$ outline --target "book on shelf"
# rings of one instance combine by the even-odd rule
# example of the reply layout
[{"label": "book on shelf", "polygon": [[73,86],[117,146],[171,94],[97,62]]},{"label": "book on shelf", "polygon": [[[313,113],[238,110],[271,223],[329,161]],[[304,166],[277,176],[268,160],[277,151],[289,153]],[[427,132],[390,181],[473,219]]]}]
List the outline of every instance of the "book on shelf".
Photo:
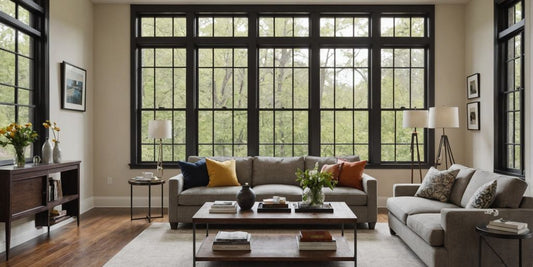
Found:
[{"label": "book on shelf", "polygon": [[296,237],[299,250],[336,250],[337,248],[336,240],[333,238],[332,240],[328,241],[317,241],[309,242],[301,241],[299,237],[298,236]]},{"label": "book on shelf", "polygon": [[333,240],[333,238],[330,232],[325,230],[301,230],[299,234],[300,242],[329,242]]},{"label": "book on shelf", "polygon": [[251,236],[249,233],[240,231],[232,232],[220,231],[216,235],[212,245],[212,250],[251,250],[250,244]]},{"label": "book on shelf", "polygon": [[496,230],[504,232],[512,233],[517,234],[521,234],[529,232],[529,228],[515,229],[504,227],[498,226],[489,224],[488,226],[487,224],[487,228],[490,229]]},{"label": "book on shelf", "polygon": [[517,230],[527,228],[528,226],[528,224],[523,222],[509,221],[501,218],[499,219],[493,220],[489,222],[489,225],[508,228]]},{"label": "book on shelf", "polygon": [[217,251],[250,251],[251,249],[250,243],[246,243],[248,244],[213,244],[212,249],[212,250]]},{"label": "book on shelf", "polygon": [[242,231],[219,231],[215,237],[214,243],[215,242],[249,242],[251,237],[250,233]]}]

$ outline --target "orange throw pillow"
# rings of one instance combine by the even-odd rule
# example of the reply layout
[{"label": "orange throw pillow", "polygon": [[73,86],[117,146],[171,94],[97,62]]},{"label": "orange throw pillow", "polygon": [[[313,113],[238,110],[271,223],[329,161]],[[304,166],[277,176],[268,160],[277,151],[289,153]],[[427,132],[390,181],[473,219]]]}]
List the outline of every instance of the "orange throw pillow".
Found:
[{"label": "orange throw pillow", "polygon": [[364,168],[367,162],[366,160],[362,161],[354,162],[349,162],[339,159],[338,162],[343,164],[339,177],[338,185],[341,186],[352,187],[363,191],[362,179],[363,171],[364,173]]},{"label": "orange throw pillow", "polygon": [[335,164],[324,164],[321,170],[322,173],[327,172],[332,174],[332,179],[336,180],[337,181],[339,180],[339,176],[342,168],[343,163],[339,163]]}]

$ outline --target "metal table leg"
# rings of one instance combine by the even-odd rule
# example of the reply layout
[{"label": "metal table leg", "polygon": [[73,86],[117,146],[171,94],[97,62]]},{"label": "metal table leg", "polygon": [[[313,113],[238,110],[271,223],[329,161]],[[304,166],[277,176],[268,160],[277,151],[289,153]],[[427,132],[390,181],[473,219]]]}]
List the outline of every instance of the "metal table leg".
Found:
[{"label": "metal table leg", "polygon": [[164,183],[161,183],[161,217],[164,217],[163,205],[163,201],[164,187]]},{"label": "metal table leg", "polygon": [[356,267],[357,265],[357,225],[355,222],[354,227],[354,266]]},{"label": "metal table leg", "polygon": [[196,225],[193,221],[192,228],[193,226],[193,267],[197,266],[196,265]]},{"label": "metal table leg", "polygon": [[151,185],[152,184],[148,185],[149,189],[148,200],[148,222],[151,222]]},{"label": "metal table leg", "polygon": [[134,185],[130,184],[130,219],[133,220],[133,186]]}]

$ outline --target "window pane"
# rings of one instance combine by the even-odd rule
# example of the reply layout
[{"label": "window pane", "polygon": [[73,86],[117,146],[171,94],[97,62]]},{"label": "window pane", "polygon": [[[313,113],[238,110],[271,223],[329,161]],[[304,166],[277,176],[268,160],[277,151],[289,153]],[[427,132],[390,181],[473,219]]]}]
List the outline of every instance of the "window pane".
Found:
[{"label": "window pane", "polygon": [[172,18],[165,18],[159,17],[155,19],[156,31],[155,33],[156,37],[171,37],[173,34],[172,27],[173,23]]},{"label": "window pane", "polygon": [[173,24],[174,22],[174,31],[173,33],[174,37],[185,37],[186,35],[186,18],[182,17],[174,17]]},{"label": "window pane", "polygon": [[229,37],[233,36],[233,25],[232,18],[230,17],[217,17],[215,18],[214,19],[214,36],[219,37]]},{"label": "window pane", "polygon": [[9,85],[15,85],[15,55],[6,51],[0,50],[0,58],[3,66],[0,69],[0,83],[6,84]]},{"label": "window pane", "polygon": [[274,18],[272,17],[261,17],[259,20],[259,36],[262,37],[270,37],[274,36]]},{"label": "window pane", "polygon": [[244,17],[235,17],[234,20],[234,36],[237,37],[244,37],[248,36],[248,18]]},{"label": "window pane", "polygon": [[0,48],[5,49],[11,51],[15,51],[15,30],[12,28],[0,23],[0,32],[2,36],[2,38],[0,38]]},{"label": "window pane", "polygon": [[409,37],[410,35],[410,18],[395,18],[394,23],[394,33],[395,37]]},{"label": "window pane", "polygon": [[354,18],[354,36],[357,37],[368,37],[369,35],[369,19],[367,18]]},{"label": "window pane", "polygon": [[335,35],[338,37],[353,37],[354,33],[353,22],[353,18],[345,18],[337,17],[335,20]]},{"label": "window pane", "polygon": [[384,17],[380,19],[381,27],[381,36],[384,37],[393,37],[394,35],[394,18],[388,17]]},{"label": "window pane", "polygon": [[294,36],[297,37],[305,37],[309,36],[309,19],[307,18],[300,18],[296,17],[298,18],[294,18]]},{"label": "window pane", "polygon": [[27,57],[33,58],[33,38],[30,38],[30,36],[22,33],[23,32],[18,32],[18,53],[23,55]]},{"label": "window pane", "polygon": [[15,3],[9,0],[0,0],[0,11],[4,12],[5,13],[14,18],[15,18],[15,13],[16,7]]},{"label": "window pane", "polygon": [[275,37],[292,37],[293,35],[293,18],[291,17],[275,17],[274,20],[275,31],[274,34]]},{"label": "window pane", "polygon": [[335,36],[335,18],[321,18],[320,21],[320,36],[323,37],[331,37]]},{"label": "window pane", "polygon": [[412,18],[411,19],[411,36],[414,37],[424,37],[425,35],[425,29],[424,18],[420,18],[414,17]]},{"label": "window pane", "polygon": [[198,20],[198,31],[199,31],[198,35],[201,37],[209,37],[213,36],[213,18],[209,17],[199,17]]},{"label": "window pane", "polygon": [[145,17],[141,18],[141,36],[146,37],[153,37],[155,34],[155,18],[153,17]]}]

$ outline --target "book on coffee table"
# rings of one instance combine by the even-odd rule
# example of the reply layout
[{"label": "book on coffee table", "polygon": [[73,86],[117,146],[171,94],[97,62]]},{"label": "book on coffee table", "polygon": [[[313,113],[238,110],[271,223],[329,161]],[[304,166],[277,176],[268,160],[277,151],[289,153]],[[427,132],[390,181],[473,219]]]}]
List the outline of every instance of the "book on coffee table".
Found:
[{"label": "book on coffee table", "polygon": [[221,231],[217,233],[212,245],[212,250],[216,251],[217,250],[249,250],[251,249],[250,245],[251,235],[250,233],[240,231],[232,232]]},{"label": "book on coffee table", "polygon": [[209,210],[209,213],[219,213],[232,214],[237,212],[237,205],[235,201],[215,201],[211,206]]}]

